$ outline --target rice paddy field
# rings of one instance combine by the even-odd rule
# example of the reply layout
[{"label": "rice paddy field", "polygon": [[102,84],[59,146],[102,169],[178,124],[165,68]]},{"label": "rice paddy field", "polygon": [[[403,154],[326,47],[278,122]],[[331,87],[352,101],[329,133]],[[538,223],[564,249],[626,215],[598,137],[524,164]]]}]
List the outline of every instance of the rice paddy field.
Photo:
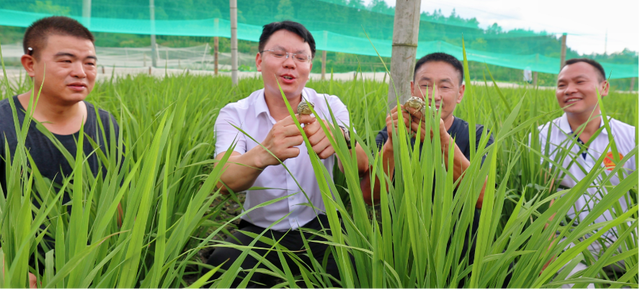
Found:
[{"label": "rice paddy field", "polygon": [[[315,233],[327,237],[341,272],[340,281],[327,276],[321,260],[308,265],[294,258],[302,273],[294,276],[291,269],[264,262],[266,269],[243,269],[273,274],[279,288],[315,287],[382,288],[555,288],[571,282],[582,289],[592,282],[598,287],[638,287],[638,172],[633,172],[616,187],[602,184],[609,192],[589,215],[592,219],[611,209],[616,219],[595,226],[585,223],[574,225],[566,219],[566,212],[603,169],[595,169],[574,188],[560,191],[551,188],[548,168],[557,161],[541,157],[538,141],[528,142],[530,135],[537,136],[536,127],[561,115],[553,91],[530,88],[498,88],[490,80],[484,85],[469,86],[454,114],[473,124],[483,124],[494,135],[495,144],[472,154],[471,165],[462,181],[454,181],[452,174],[446,171],[438,143],[427,141],[421,149],[409,146],[406,132],[397,132],[396,182],[381,172],[382,161],[375,149],[374,137],[383,126],[387,110],[387,83],[356,79],[351,81],[309,81],[308,87],[340,97],[350,110],[353,135],[368,153],[371,173],[391,185],[381,193],[381,205],[372,208],[364,203],[355,160],[341,138],[333,141],[346,170],[331,179],[326,171],[316,170],[316,178],[327,180],[321,188],[333,234]],[[41,288],[139,288],[200,287],[217,269],[206,266],[198,254],[203,248],[233,247],[216,238],[227,232],[236,217],[222,218],[222,207],[215,199],[237,200],[237,194],[222,196],[215,188],[223,166],[214,166],[214,123],[220,109],[262,87],[261,78],[242,79],[235,88],[230,78],[186,75],[157,78],[141,75],[117,78],[98,83],[87,100],[113,114],[120,125],[121,139],[107,150],[95,152],[107,170],[96,177],[90,172],[82,152],[67,152],[75,170],[58,189],[29,166],[29,151],[17,149],[7,170],[8,193],[0,196],[0,215],[4,277],[0,279],[2,287],[19,288],[27,286],[27,272],[37,273]],[[639,95],[613,92],[602,100],[603,113],[637,127]],[[461,258],[465,233],[469,231],[475,204],[485,177],[489,185],[486,190],[473,263]],[[30,269],[29,257],[43,238],[43,226],[56,242],[54,248],[39,257],[46,269]],[[619,239],[596,261],[586,248],[589,244],[602,242],[600,235],[614,227]],[[30,89],[27,80],[1,84],[2,99]],[[618,279],[609,280],[600,268],[621,261],[628,271]],[[228,288],[240,269],[237,261],[211,287]],[[292,253],[271,240],[261,238],[283,257]],[[589,267],[571,277],[569,269],[583,259]],[[67,213],[61,197],[65,191],[72,197],[73,212]],[[37,191],[43,200],[38,210],[31,201]],[[629,211],[620,210],[619,197],[627,198]],[[117,216],[118,203],[123,209],[121,226]],[[559,175],[563,169],[551,166],[553,176]],[[624,169],[617,166],[611,174],[620,174]],[[243,247],[244,255],[257,255]],[[637,146],[629,158],[637,158]],[[346,230],[340,230],[339,214]],[[309,156],[315,164],[319,157]],[[199,275],[207,267],[208,275]],[[542,267],[555,256],[547,268]],[[550,199],[557,201],[549,208]],[[428,127],[436,124],[428,119]]]}]

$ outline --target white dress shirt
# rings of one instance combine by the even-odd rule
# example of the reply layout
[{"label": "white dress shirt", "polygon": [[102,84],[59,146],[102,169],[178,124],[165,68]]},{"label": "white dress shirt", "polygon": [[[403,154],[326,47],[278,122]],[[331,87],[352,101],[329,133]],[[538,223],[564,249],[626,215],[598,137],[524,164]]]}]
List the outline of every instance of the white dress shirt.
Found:
[{"label": "white dress shirt", "polygon": [[[562,161],[563,167],[568,169],[569,174],[565,175],[561,182],[561,185],[572,188],[589,173],[595,167],[608,167],[612,165],[613,158],[609,158],[600,164],[595,164],[603,154],[612,154],[609,144],[609,134],[612,135],[621,158],[627,155],[636,147],[635,140],[635,127],[609,117],[610,132],[603,128],[599,135],[594,135],[593,140],[586,151],[581,152],[581,146],[566,138],[575,138],[575,134],[570,127],[566,113],[551,122],[539,127],[541,147],[544,152],[548,137],[549,139],[549,152],[545,153],[554,161],[557,153],[563,154],[561,150],[570,147],[570,152]],[[597,176],[593,183],[568,212],[568,216],[573,219],[578,214],[578,221],[583,220],[588,214],[590,209],[594,207],[596,203],[600,201],[606,192],[602,192],[604,188],[602,185],[604,176],[602,174]],[[637,169],[634,155],[624,165],[624,178]],[[611,212],[607,211],[595,220],[596,223],[612,220]],[[611,242],[617,240],[612,230],[602,236]],[[611,185],[618,185],[620,181],[617,174],[610,178]],[[623,196],[620,200],[621,208],[626,211],[628,207]],[[604,123],[600,116],[600,127],[604,127]],[[612,169],[605,169],[606,174],[610,173]],[[569,166],[572,161],[575,162]]]},{"label": "white dress shirt", "polygon": [[[257,208],[243,215],[242,219],[261,227],[281,231],[285,231],[303,226],[310,221],[316,218],[317,214],[326,212],[317,180],[305,144],[298,146],[300,153],[297,157],[288,159],[283,162],[292,174],[289,174],[283,165],[268,166],[258,177],[253,185],[253,189],[247,190],[244,211],[263,203],[286,196],[288,197],[268,205]],[[228,151],[235,142],[234,151],[243,154],[255,147],[264,140],[276,121],[270,114],[265,100],[264,89],[254,92],[248,97],[237,102],[226,105],[220,112],[215,124],[216,144],[215,155]],[[332,122],[329,107],[333,113],[339,125],[349,126],[349,114],[346,107],[338,97],[325,94],[318,94],[314,89],[304,88],[302,94],[303,98],[314,104],[314,110],[319,114],[318,118]],[[321,160],[328,172],[332,175],[335,160],[333,156]],[[235,126],[243,130],[247,135],[237,130]],[[288,216],[279,222],[275,223],[284,216]]]}]

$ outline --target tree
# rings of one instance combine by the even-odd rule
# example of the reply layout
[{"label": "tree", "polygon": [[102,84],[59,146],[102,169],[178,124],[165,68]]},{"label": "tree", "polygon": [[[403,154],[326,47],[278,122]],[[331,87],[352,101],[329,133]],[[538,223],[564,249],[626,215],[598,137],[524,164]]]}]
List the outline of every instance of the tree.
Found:
[{"label": "tree", "polygon": [[290,0],[280,0],[280,1],[277,8],[277,13],[279,13],[275,16],[275,20],[279,21],[284,20],[291,20],[295,19],[294,9],[292,5]]}]

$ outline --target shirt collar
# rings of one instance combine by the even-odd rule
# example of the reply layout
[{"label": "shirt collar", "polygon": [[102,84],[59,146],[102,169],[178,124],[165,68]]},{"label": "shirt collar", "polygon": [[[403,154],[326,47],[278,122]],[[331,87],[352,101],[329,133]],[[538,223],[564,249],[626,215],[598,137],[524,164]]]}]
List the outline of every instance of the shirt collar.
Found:
[{"label": "shirt collar", "polygon": [[[264,91],[264,89],[260,89],[262,90],[257,91],[255,97],[253,101],[255,105],[254,107],[255,113],[255,117],[258,117],[260,114],[265,113],[269,116],[270,116],[270,114],[268,106],[267,107]],[[306,91],[306,86],[302,91],[302,95],[303,99],[304,99],[315,104],[315,101],[311,99],[311,95]]]},{"label": "shirt collar", "polygon": [[[567,134],[569,134],[573,132],[573,131],[568,121],[567,113],[563,113],[563,114],[560,120],[560,129],[566,133]],[[600,122],[600,126],[598,127],[602,128],[604,125],[604,121],[602,117],[603,116],[599,116]],[[603,129],[600,134],[608,134],[607,130]],[[609,120],[611,120],[611,117],[609,117]]]},{"label": "shirt collar", "polygon": [[254,94],[256,94],[254,99],[252,100],[255,105],[254,106],[255,117],[258,117],[260,114],[265,113],[270,116],[268,107],[265,98],[264,89],[261,89]]}]

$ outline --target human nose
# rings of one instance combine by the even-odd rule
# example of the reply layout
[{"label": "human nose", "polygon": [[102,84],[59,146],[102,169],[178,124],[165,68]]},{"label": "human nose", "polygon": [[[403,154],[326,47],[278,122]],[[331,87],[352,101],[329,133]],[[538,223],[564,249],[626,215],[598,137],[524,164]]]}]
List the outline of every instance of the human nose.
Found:
[{"label": "human nose", "polygon": [[567,95],[569,95],[573,93],[577,92],[577,87],[576,85],[572,83],[568,83],[565,88],[564,93]]},{"label": "human nose", "polygon": [[294,58],[292,54],[287,52],[285,56],[285,58],[283,62],[283,66],[286,67],[291,68],[295,68],[296,64]]},{"label": "human nose", "polygon": [[438,91],[436,90],[438,89],[431,89],[433,90],[429,90],[428,93],[429,100],[432,100],[438,102],[442,99],[442,97]]},{"label": "human nose", "polygon": [[72,67],[71,75],[74,77],[81,78],[86,78],[87,76],[87,74],[83,65],[81,62],[74,62],[73,66]]}]

